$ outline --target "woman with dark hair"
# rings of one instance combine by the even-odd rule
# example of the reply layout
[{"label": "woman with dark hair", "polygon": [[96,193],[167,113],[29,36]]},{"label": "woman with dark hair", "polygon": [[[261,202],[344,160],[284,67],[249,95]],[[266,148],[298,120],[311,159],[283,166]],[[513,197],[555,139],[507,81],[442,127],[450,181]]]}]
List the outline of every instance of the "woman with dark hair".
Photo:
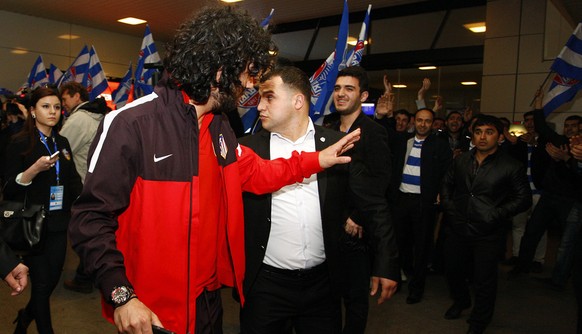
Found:
[{"label": "woman with dark hair", "polygon": [[43,204],[47,212],[46,231],[41,250],[24,256],[24,263],[30,268],[31,292],[30,300],[25,308],[20,310],[16,319],[17,326],[14,333],[26,333],[28,326],[34,319],[39,333],[53,333],[50,311],[49,299],[60,278],[65,258],[67,243],[67,229],[70,217],[70,208],[74,199],[79,195],[82,186],[80,178],[75,168],[69,143],[66,138],[59,135],[56,127],[61,117],[61,101],[57,91],[50,88],[39,88],[32,93],[29,112],[32,117],[28,117],[22,131],[15,136],[6,151],[5,158],[6,164],[4,178],[7,182],[4,191],[4,199],[22,201],[26,198],[28,203]]}]

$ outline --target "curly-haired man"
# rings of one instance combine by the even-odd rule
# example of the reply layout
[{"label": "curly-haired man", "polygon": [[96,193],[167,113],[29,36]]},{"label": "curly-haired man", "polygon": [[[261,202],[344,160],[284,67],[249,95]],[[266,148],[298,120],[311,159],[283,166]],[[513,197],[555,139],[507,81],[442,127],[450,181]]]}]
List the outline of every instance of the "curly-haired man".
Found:
[{"label": "curly-haired man", "polygon": [[267,69],[271,61],[269,53],[273,49],[270,37],[250,15],[227,7],[205,8],[181,27],[169,45],[164,63],[165,73],[152,94],[145,96],[106,116],[91,147],[88,170],[83,192],[74,206],[70,232],[73,247],[85,262],[104,298],[104,314],[122,333],[152,333],[152,325],[165,327],[178,333],[222,333],[222,309],[219,289],[223,286],[235,286],[241,293],[244,274],[244,248],[242,192],[269,193],[337,163],[347,163],[350,158],[338,156],[359,136],[346,136],[336,144],[319,153],[296,153],[288,160],[263,161],[251,150],[238,144],[226,116],[220,112],[232,108],[244,89],[252,84],[254,78]]}]

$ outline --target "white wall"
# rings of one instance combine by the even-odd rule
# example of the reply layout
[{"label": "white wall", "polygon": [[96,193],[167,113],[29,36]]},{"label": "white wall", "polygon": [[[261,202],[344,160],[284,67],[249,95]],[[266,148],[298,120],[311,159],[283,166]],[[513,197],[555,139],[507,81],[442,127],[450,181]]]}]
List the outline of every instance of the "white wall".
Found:
[{"label": "white wall", "polygon": [[[4,11],[0,11],[0,40],[0,86],[15,91],[25,82],[33,64],[38,55],[42,55],[45,66],[49,70],[51,62],[64,72],[73,61],[85,44],[89,47],[94,46],[107,76],[114,77],[122,77],[127,69],[130,60],[133,64],[134,71],[141,44],[142,38],[56,21]],[[74,40],[64,40],[57,37],[64,34],[77,35],[81,37]],[[14,49],[23,48],[30,51],[26,54],[21,55],[11,53]],[[155,43],[160,55],[163,50],[161,43]],[[153,34],[155,41],[155,30]]]}]

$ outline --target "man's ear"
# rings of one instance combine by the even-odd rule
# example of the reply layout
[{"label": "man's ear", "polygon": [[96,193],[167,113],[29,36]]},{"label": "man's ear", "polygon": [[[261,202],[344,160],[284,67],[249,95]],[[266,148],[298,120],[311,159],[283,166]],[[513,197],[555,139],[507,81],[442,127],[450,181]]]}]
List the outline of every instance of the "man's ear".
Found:
[{"label": "man's ear", "polygon": [[219,82],[221,78],[222,72],[222,68],[221,68],[217,71],[216,76],[216,82]]},{"label": "man's ear", "polygon": [[369,95],[369,92],[367,91],[363,91],[365,92],[362,92],[360,100],[361,102],[365,102],[367,99]]},{"label": "man's ear", "polygon": [[295,94],[293,97],[293,105],[295,109],[299,110],[299,109],[303,108],[303,107],[305,103],[305,96],[302,94]]}]

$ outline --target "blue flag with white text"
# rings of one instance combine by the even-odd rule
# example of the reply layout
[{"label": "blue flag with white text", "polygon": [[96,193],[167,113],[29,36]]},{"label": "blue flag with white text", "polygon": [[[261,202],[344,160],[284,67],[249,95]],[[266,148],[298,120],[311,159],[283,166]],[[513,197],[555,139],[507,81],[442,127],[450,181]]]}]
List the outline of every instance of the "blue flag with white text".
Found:
[{"label": "blue flag with white text", "polygon": [[331,96],[339,70],[340,65],[344,62],[347,45],[347,41],[349,26],[349,16],[347,0],[345,0],[335,50],[312,76],[310,79],[312,92],[310,114],[310,116],[314,122],[318,120],[324,116],[326,109],[328,109]]},{"label": "blue flag with white text", "polygon": [[146,25],[144,36],[139,54],[135,73],[134,96],[135,99],[153,93],[153,75],[157,70],[152,68],[146,69],[145,64],[160,63],[160,58],[157,51],[152,34],[148,25]]},{"label": "blue flag with white text", "polygon": [[550,86],[549,91],[545,94],[543,103],[544,113],[547,115],[563,104],[571,101],[582,87],[582,22],[580,22],[569,39],[564,47],[556,58],[551,68],[556,73]]},{"label": "blue flag with white text", "polygon": [[365,43],[367,39],[367,35],[369,24],[370,19],[371,5],[369,5],[366,14],[364,21],[362,25],[356,46],[354,48],[351,52],[346,62],[346,67],[355,66],[359,65],[362,59]]}]

